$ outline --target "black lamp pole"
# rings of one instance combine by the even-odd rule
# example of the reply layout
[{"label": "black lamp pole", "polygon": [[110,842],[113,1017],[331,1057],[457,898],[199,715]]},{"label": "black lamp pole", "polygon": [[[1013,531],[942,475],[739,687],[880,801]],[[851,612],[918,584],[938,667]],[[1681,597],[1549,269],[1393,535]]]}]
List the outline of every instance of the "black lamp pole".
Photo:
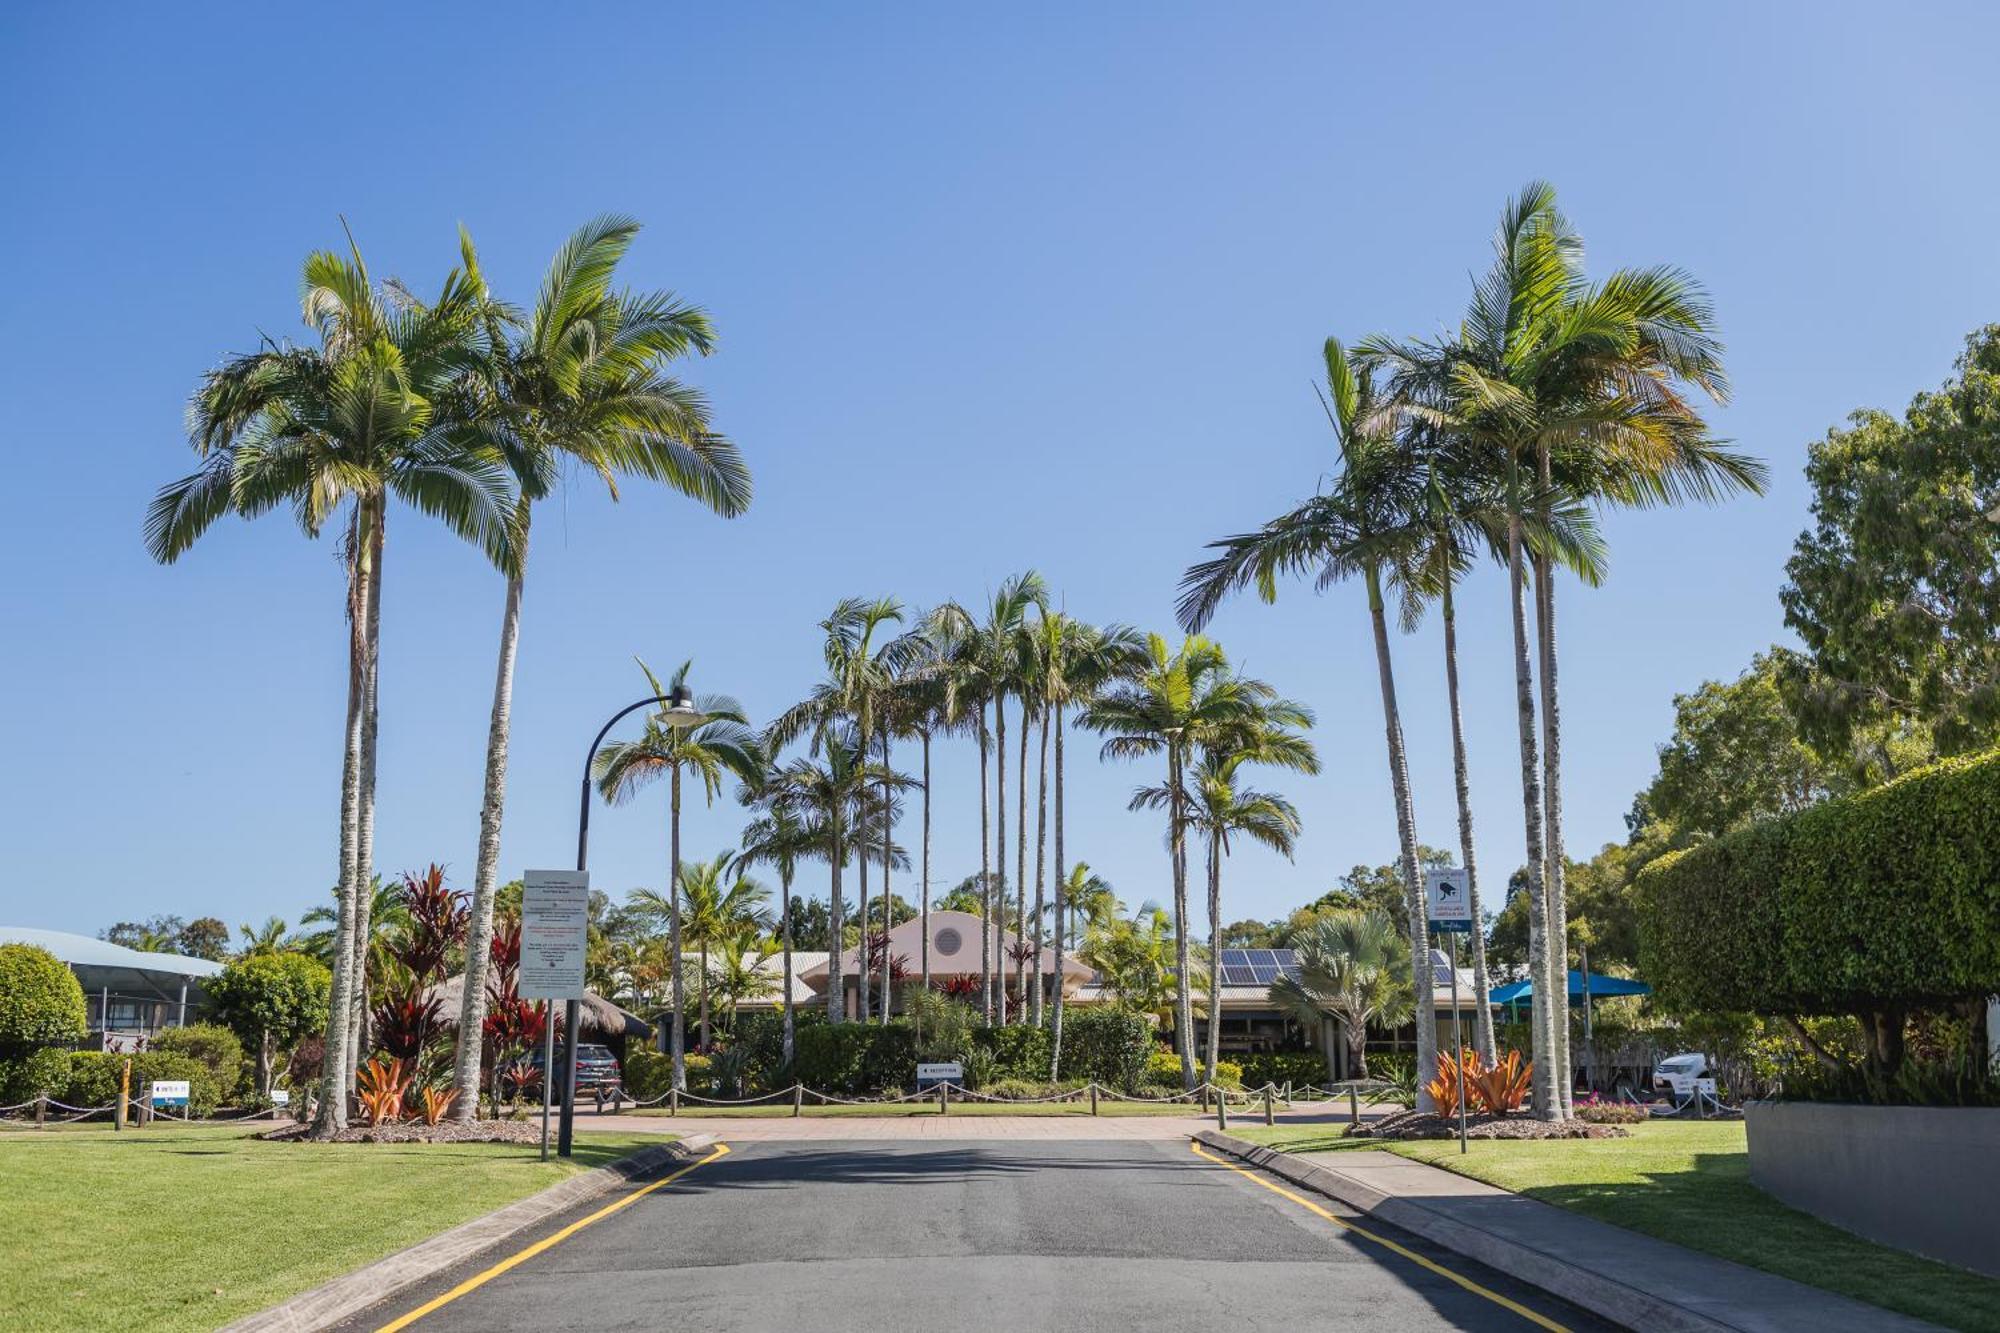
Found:
[{"label": "black lamp pole", "polygon": [[[597,751],[612,728],[631,713],[650,706],[664,704],[670,712],[692,710],[692,697],[684,686],[676,686],[669,693],[640,700],[619,711],[598,732],[587,753],[581,781],[576,870],[587,872],[588,830],[591,801],[591,770]],[[565,1073],[559,1120],[558,1155],[565,1158],[572,1155],[576,1063],[580,1024],[580,1000],[570,998],[565,1005]],[[670,886],[670,893],[678,892],[678,886]]]}]

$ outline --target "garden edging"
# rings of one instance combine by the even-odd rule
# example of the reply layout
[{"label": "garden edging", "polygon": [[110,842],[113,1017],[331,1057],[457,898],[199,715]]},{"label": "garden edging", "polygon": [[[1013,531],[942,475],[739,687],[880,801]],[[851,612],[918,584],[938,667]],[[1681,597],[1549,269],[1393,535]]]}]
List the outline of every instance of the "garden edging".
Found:
[{"label": "garden edging", "polygon": [[[1532,1285],[1622,1326],[1684,1333],[1770,1333],[1810,1326],[1822,1333],[1870,1330],[1924,1330],[1933,1325],[1591,1219],[1524,1197],[1495,1190],[1496,1199],[1469,1198],[1459,1189],[1438,1189],[1439,1201],[1382,1191],[1349,1174],[1211,1129],[1194,1135],[1196,1141]],[[1521,1240],[1530,1220],[1545,1221],[1569,1234],[1546,1248]],[[1461,1179],[1436,1167],[1408,1163],[1456,1183]],[[1486,1213],[1477,1221],[1447,1213],[1445,1204],[1455,1204],[1457,1213]],[[1593,1257],[1607,1261],[1591,1268],[1575,1259]],[[1676,1297],[1692,1292],[1700,1308]]]},{"label": "garden edging", "polygon": [[222,1333],[295,1333],[328,1327],[437,1275],[560,1212],[650,1174],[668,1163],[689,1159],[712,1144],[714,1135],[698,1134],[674,1142],[653,1146],[557,1183],[529,1197],[504,1206],[226,1326]]}]

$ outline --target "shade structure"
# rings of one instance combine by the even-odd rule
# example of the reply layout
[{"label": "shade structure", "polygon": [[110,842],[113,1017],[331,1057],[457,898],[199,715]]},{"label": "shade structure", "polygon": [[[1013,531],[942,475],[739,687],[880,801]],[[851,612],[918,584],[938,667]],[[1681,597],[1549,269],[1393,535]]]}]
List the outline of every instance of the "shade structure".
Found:
[{"label": "shade structure", "polygon": [[[1639,980],[1615,977],[1593,972],[1589,976],[1589,996],[1594,998],[1651,994],[1651,985]],[[1533,980],[1523,979],[1492,990],[1489,995],[1490,1003],[1508,1005],[1528,1001],[1533,995]],[[1585,994],[1585,975],[1576,969],[1568,972],[1568,998],[1571,1005],[1582,1004]]]},{"label": "shade structure", "polygon": [[[590,991],[586,991],[580,1004],[580,1032],[583,1037],[601,1040],[615,1038],[636,1038],[643,1041],[651,1037],[653,1029],[644,1019]],[[456,1027],[461,1010],[464,978],[460,975],[446,979],[426,990],[426,997],[438,1000],[441,1006],[440,1020],[447,1025]]]}]

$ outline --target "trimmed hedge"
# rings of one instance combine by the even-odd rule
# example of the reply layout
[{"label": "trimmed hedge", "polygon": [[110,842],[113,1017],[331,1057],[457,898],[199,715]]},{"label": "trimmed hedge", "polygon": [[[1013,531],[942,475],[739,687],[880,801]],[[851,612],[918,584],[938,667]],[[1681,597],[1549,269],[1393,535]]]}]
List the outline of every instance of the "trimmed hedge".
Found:
[{"label": "trimmed hedge", "polygon": [[185,1054],[153,1050],[129,1056],[104,1052],[77,1052],[72,1056],[70,1074],[65,1088],[56,1095],[59,1100],[78,1107],[92,1108],[112,1104],[120,1089],[122,1065],[129,1059],[132,1064],[130,1092],[135,1103],[145,1098],[148,1083],[155,1080],[187,1080],[190,1085],[190,1103],[187,1113],[198,1118],[210,1114],[220,1103],[221,1091],[212,1071],[199,1060]]},{"label": "trimmed hedge", "polygon": [[73,1052],[63,1047],[45,1047],[34,1050],[19,1058],[0,1061],[0,1104],[13,1105],[32,1101],[40,1096],[57,1094],[69,1083]]},{"label": "trimmed hedge", "polygon": [[1065,1006],[1061,1078],[1092,1081],[1127,1092],[1137,1091],[1145,1072],[1148,1057],[1154,1047],[1152,1025],[1140,1014],[1112,1006],[1072,1008]]},{"label": "trimmed hedge", "polygon": [[1641,970],[1670,1010],[1825,1015],[1950,1004],[2000,991],[2000,764],[2000,752],[1931,765],[1878,789],[1750,826],[1653,863],[1638,875]]},{"label": "trimmed hedge", "polygon": [[81,1042],[87,1034],[87,1009],[83,992],[70,968],[45,949],[27,944],[0,944],[0,1053],[24,1054],[26,1048]]},{"label": "trimmed hedge", "polygon": [[1325,1057],[1320,1053],[1297,1052],[1270,1052],[1243,1055],[1240,1059],[1243,1083],[1248,1087],[1262,1087],[1266,1082],[1282,1086],[1289,1082],[1297,1086],[1316,1086],[1326,1084],[1331,1078]]},{"label": "trimmed hedge", "polygon": [[233,1098],[252,1090],[253,1079],[247,1076],[243,1044],[232,1030],[218,1024],[196,1024],[166,1029],[152,1040],[150,1050],[188,1055],[201,1062],[211,1072],[223,1096]]}]

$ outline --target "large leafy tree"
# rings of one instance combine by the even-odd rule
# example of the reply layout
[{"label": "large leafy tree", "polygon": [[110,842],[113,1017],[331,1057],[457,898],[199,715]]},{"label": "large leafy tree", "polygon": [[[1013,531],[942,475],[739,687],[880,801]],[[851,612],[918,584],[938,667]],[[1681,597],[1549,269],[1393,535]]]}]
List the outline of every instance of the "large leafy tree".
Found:
[{"label": "large leafy tree", "polygon": [[669,365],[691,353],[708,354],[715,342],[707,313],[665,292],[629,293],[613,289],[616,270],[640,228],[633,219],[608,214],[584,224],[558,250],[524,321],[497,303],[488,303],[491,355],[480,432],[507,460],[517,484],[512,558],[502,567],[507,579],[491,710],[455,1075],[454,1116],[468,1120],[476,1111],[489,952],[503,819],[514,673],[533,508],[552,493],[570,464],[597,475],[616,499],[620,477],[641,477],[695,499],[724,518],[742,513],[751,501],[751,476],[735,446],[714,432],[704,397],[666,372]]},{"label": "large leafy tree", "polygon": [[[764,751],[737,700],[720,694],[702,694],[695,699],[698,718],[682,724],[661,712],[649,715],[643,734],[637,740],[606,745],[595,759],[594,775],[605,798],[616,804],[630,799],[638,790],[663,777],[668,781],[670,830],[669,883],[678,887],[681,881],[680,831],[683,773],[692,772],[701,784],[705,801],[711,805],[728,780],[755,783],[764,772]],[[672,890],[651,904],[663,915],[668,928],[670,980],[673,1006],[669,1035],[673,1085],[685,1090],[685,1007],[681,894]],[[664,696],[670,692],[641,660],[640,667],[654,696]],[[672,678],[672,688],[684,688],[693,663],[683,662]]]},{"label": "large leafy tree", "polygon": [[317,537],[333,524],[343,533],[348,626],[348,704],[343,746],[335,944],[321,1109],[314,1133],[328,1137],[345,1126],[353,1047],[365,998],[365,975],[356,942],[367,937],[363,891],[371,876],[384,534],[392,497],[434,517],[502,562],[509,560],[514,500],[507,471],[493,450],[468,439],[463,426],[480,412],[474,385],[487,352],[486,293],[468,242],[461,262],[431,302],[376,286],[359,251],[312,253],[304,263],[301,310],[317,344],[270,343],[208,372],[192,398],[189,427],[200,468],[158,492],[145,521],[148,552],[164,564],[176,561],[220,518],[232,513],[248,518],[288,506],[305,535]]},{"label": "large leafy tree", "polygon": [[233,962],[207,981],[205,990],[219,1017],[256,1053],[256,1089],[261,1096],[270,1093],[275,1052],[324,1029],[332,977],[323,964],[306,954],[273,949],[249,954]]}]

